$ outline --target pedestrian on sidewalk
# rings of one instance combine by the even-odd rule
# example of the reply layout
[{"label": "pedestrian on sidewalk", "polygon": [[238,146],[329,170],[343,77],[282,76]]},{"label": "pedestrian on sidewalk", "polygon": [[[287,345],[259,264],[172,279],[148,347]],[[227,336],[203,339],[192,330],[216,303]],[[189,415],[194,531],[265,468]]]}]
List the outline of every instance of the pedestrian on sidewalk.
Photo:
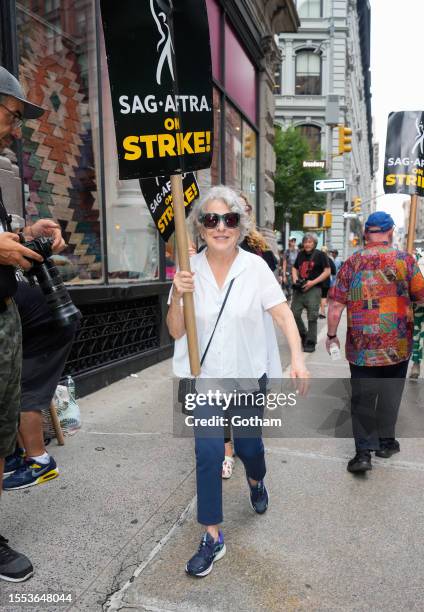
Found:
[{"label": "pedestrian on sidewalk", "polygon": [[[413,381],[419,378],[421,371],[421,363],[423,359],[424,333],[424,306],[414,305],[413,309],[414,315],[414,329],[413,340],[412,363],[412,367],[410,373],[410,377]],[[415,250],[414,253],[417,263],[422,272],[424,268],[424,263],[421,251]]]},{"label": "pedestrian on sidewalk", "polygon": [[[238,192],[238,195],[244,205],[245,211],[249,219],[249,230],[246,236],[239,245],[240,248],[248,252],[262,257],[274,274],[277,267],[277,261],[273,253],[262,234],[257,229],[252,207],[246,195],[242,192]],[[234,457],[235,457],[233,446],[231,439],[231,424],[225,427],[224,433],[225,453],[222,468],[222,478],[228,479],[232,476],[235,463]],[[189,249],[190,256],[195,255],[196,251],[193,244]],[[207,246],[203,243],[198,252],[200,252]],[[278,346],[272,347],[278,354]]]},{"label": "pedestrian on sidewalk", "polygon": [[[343,263],[342,259],[339,255],[339,253],[337,249],[332,249],[331,251],[330,249],[330,254],[333,258],[335,264],[336,272],[336,276]],[[332,282],[331,286],[333,286],[335,282]]]},{"label": "pedestrian on sidewalk", "polygon": [[[43,262],[42,256],[20,244],[18,236],[11,232],[10,220],[1,201],[0,208],[0,339],[1,343],[0,360],[0,482],[2,482],[5,458],[15,450],[20,406],[20,380],[22,361],[21,336],[21,325],[19,315],[13,297],[17,290],[17,282],[15,272],[17,265],[27,271],[31,268],[31,261]],[[12,140],[22,138],[21,128],[24,118],[34,119],[40,117],[45,110],[27,101],[21,86],[15,77],[4,68],[0,66],[0,151],[9,146]],[[0,579],[13,582],[21,582],[33,576],[33,567],[28,557],[8,547],[8,540],[0,535]]]},{"label": "pedestrian on sidewalk", "polygon": [[292,296],[293,292],[293,283],[292,270],[298,254],[299,250],[296,245],[296,237],[290,237],[288,243],[288,248],[284,252],[282,256],[282,280],[283,288],[287,291],[285,291],[287,299],[290,300]]},{"label": "pedestrian on sidewalk", "polygon": [[347,470],[353,473],[363,472],[372,469],[371,450],[379,457],[388,458],[401,449],[399,443],[395,438],[395,428],[409,362],[412,350],[413,330],[413,318],[412,303],[424,303],[424,279],[413,257],[408,253],[396,250],[392,245],[394,221],[389,214],[379,211],[370,215],[365,225],[365,247],[348,258],[338,273],[335,285],[331,290],[328,316],[327,351],[333,343],[340,347],[337,331],[343,309],[347,307],[346,357],[350,364],[352,393],[351,400],[352,428],[357,454],[348,462]]},{"label": "pedestrian on sidewalk", "polygon": [[410,379],[416,380],[419,378],[421,371],[421,363],[423,359],[424,331],[424,306],[414,305],[414,326],[413,341],[412,362],[412,366],[410,374]]},{"label": "pedestrian on sidewalk", "polygon": [[[272,320],[283,330],[290,346],[292,360],[291,373],[293,377],[307,378],[299,335],[293,317],[279,283],[263,259],[238,247],[250,230],[250,221],[244,203],[234,191],[224,186],[211,188],[202,201],[195,204],[191,214],[194,236],[206,244],[207,248],[190,258],[192,272],[176,272],[170,297],[167,322],[170,333],[176,341],[173,362],[174,374],[182,378],[190,376],[190,371],[182,299],[184,292],[194,292],[196,322],[200,351],[204,358],[199,383],[206,384],[205,379],[226,380],[249,379],[263,382],[268,377],[282,376],[281,361],[275,362],[276,352],[269,351],[271,346],[277,346]],[[219,525],[223,522],[221,473],[224,454],[224,427],[216,433],[207,428],[195,429],[197,500],[198,522],[206,529],[198,551],[186,564],[186,573],[195,576],[206,576],[212,569],[213,563],[225,554],[224,537]],[[258,515],[266,512],[269,499],[264,480],[266,471],[263,441],[256,427],[249,437],[244,437],[234,430],[234,444],[236,453],[243,463],[245,468],[251,506]],[[205,406],[197,405],[195,411],[204,418],[217,413],[218,404],[212,400]],[[270,364],[270,355],[275,356]]]},{"label": "pedestrian on sidewalk", "polygon": [[330,276],[325,279],[322,284],[322,293],[320,305],[319,319],[325,319],[326,317],[327,298],[329,290],[332,285],[332,280],[335,279],[336,273],[336,267],[333,259],[331,253],[328,252],[328,247],[324,245],[322,248],[322,252],[327,256],[330,267]]},{"label": "pedestrian on sidewalk", "polygon": [[[252,207],[247,197],[243,192],[239,192],[238,194],[245,206],[245,211],[249,218],[250,222],[250,228],[249,232],[239,246],[246,251],[262,257],[274,274],[277,267],[277,261],[273,253],[262,234],[258,231]],[[231,424],[224,429],[225,454],[222,469],[222,476],[225,480],[231,478],[235,464],[234,457],[235,456],[231,439]]]},{"label": "pedestrian on sidewalk", "polygon": [[[314,353],[317,340],[317,328],[322,292],[322,285],[325,280],[330,277],[331,269],[327,256],[321,251],[317,249],[318,239],[315,233],[305,233],[302,242],[303,249],[299,252],[292,269],[293,283],[293,295],[291,307],[302,341],[304,352]],[[307,310],[308,328],[307,330],[302,318],[303,309]]]}]

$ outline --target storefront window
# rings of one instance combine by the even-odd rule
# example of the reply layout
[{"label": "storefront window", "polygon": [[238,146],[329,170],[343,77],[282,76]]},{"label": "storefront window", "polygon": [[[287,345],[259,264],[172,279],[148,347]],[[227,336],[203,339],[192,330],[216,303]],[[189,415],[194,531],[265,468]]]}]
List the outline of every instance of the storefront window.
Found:
[{"label": "storefront window", "polygon": [[101,198],[99,180],[99,164],[97,76],[95,50],[94,3],[85,0],[74,4],[61,0],[21,0],[16,6],[18,36],[20,59],[20,78],[31,98],[47,110],[41,119],[26,121],[23,131],[24,190],[26,194],[26,214],[31,219],[52,217],[60,223],[68,248],[64,253],[75,266],[76,276],[72,282],[77,284],[103,281],[103,267],[101,237]]},{"label": "storefront window", "polygon": [[138,180],[118,180],[118,159],[108,73],[103,37],[101,41],[102,73],[103,129],[105,178],[106,210],[108,249],[108,260],[109,282],[133,281],[137,282],[157,279],[159,275],[159,269],[158,234],[142,194]]},{"label": "storefront window", "polygon": [[256,195],[257,153],[256,132],[244,120],[242,124],[243,144],[242,173],[242,189],[252,206],[253,211],[256,209]]},{"label": "storefront window", "polygon": [[165,251],[165,272],[167,280],[173,280],[176,271],[177,261],[177,254],[176,247],[175,234],[173,234],[166,244]]},{"label": "storefront window", "polygon": [[225,179],[226,185],[240,191],[242,184],[242,122],[241,117],[237,110],[229,104],[226,105],[226,121],[225,130],[226,134],[225,163],[226,175]]}]

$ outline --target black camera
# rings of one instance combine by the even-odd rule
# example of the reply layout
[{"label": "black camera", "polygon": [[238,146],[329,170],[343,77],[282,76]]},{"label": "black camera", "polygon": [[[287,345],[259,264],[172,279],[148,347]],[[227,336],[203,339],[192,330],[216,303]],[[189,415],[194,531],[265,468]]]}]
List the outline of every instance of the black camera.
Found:
[{"label": "black camera", "polygon": [[298,280],[294,283],[293,284],[293,289],[297,291],[302,291],[307,281],[306,279],[296,279]]},{"label": "black camera", "polygon": [[28,279],[31,285],[35,286],[35,277],[37,280],[40,288],[44,294],[54,320],[59,326],[64,327],[81,318],[81,313],[73,303],[57,268],[51,259],[53,239],[46,237],[39,237],[27,242],[23,241],[21,235],[21,241],[23,245],[44,258],[43,262],[31,260],[32,266],[30,270],[25,272],[25,275]]}]

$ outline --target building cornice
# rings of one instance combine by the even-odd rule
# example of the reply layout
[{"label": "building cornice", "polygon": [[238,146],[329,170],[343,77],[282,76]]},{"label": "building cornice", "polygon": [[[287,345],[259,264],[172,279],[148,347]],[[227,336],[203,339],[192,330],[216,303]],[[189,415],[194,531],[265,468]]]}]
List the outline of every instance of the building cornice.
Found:
[{"label": "building cornice", "polygon": [[[258,68],[263,68],[263,60],[271,59],[271,63],[277,62],[278,47],[274,41],[273,36],[282,32],[296,32],[301,24],[295,7],[294,0],[265,0],[264,4],[258,3],[265,19],[259,23],[255,20],[252,10],[251,3],[246,0],[219,0],[228,17],[254,62]],[[268,57],[271,52],[272,58]]]},{"label": "building cornice", "polygon": [[300,26],[300,21],[294,1],[295,0],[265,0],[265,12],[271,26],[273,34],[278,34],[284,32],[297,32]]}]

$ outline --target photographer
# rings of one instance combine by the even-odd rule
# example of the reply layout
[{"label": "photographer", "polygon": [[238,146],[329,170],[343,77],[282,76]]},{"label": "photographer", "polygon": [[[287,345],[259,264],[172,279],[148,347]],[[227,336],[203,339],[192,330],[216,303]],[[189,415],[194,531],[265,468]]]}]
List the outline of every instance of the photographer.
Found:
[{"label": "photographer", "polygon": [[[21,409],[18,440],[18,446],[13,454],[6,457],[4,471],[3,490],[16,490],[45,483],[57,477],[59,473],[55,460],[46,450],[44,440],[42,411],[48,410],[56,388],[58,384],[71,348],[78,324],[75,319],[64,326],[56,326],[45,296],[39,286],[31,286],[27,281],[19,281],[17,292],[14,299],[18,308],[22,326],[22,341],[23,357],[21,387]],[[28,228],[24,229],[25,239],[30,240],[40,236],[49,237],[53,240],[52,251],[56,254],[66,247],[61,235],[60,227],[51,220],[40,220]]]},{"label": "photographer", "polygon": [[[302,341],[304,352],[314,353],[317,340],[317,324],[322,293],[321,285],[331,274],[330,264],[326,255],[317,249],[318,239],[314,233],[306,233],[303,238],[302,243],[303,248],[298,255],[292,269],[293,283],[293,295],[291,307]],[[307,330],[302,319],[303,308],[307,310],[308,328]]]},{"label": "photographer", "polygon": [[[3,475],[4,459],[15,450],[20,406],[20,380],[22,360],[21,345],[21,324],[16,306],[12,298],[18,289],[14,268],[18,266],[25,270],[31,269],[31,261],[43,262],[43,257],[20,244],[19,237],[9,231],[7,214],[2,206],[0,224],[0,337],[1,341],[0,360],[0,479]],[[36,118],[42,115],[43,109],[28,102],[18,81],[4,68],[0,66],[0,150],[10,145],[13,140],[21,137],[21,126],[23,118]],[[11,549],[6,539],[0,535],[0,578],[14,582],[21,582],[31,577],[33,573],[32,564],[26,556]]]}]

